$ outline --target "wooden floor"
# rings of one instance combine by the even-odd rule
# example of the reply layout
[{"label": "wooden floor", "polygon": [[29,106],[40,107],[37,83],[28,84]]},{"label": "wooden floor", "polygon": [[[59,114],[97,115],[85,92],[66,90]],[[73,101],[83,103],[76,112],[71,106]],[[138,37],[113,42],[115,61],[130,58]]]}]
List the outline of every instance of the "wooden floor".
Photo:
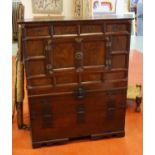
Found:
[{"label": "wooden floor", "polygon": [[[37,149],[32,149],[31,142],[30,132],[26,130],[25,131],[21,130],[18,130],[16,122],[16,117],[14,118],[13,123],[12,131],[13,149],[13,155],[142,155],[142,139],[143,141],[142,133],[143,113],[143,109],[141,113],[136,113],[134,112],[135,108],[135,103],[131,102],[128,103],[128,104],[126,116],[126,126],[125,130],[127,135],[123,138],[117,138],[103,139],[95,141],[89,140],[90,139],[72,141],[66,144],[62,145],[46,147],[44,147]],[[142,77],[142,73],[143,55],[137,51],[133,50],[135,51],[131,51],[130,57],[129,78],[129,85],[142,84],[143,79]],[[24,105],[24,119],[27,124],[29,122],[29,118],[27,104],[27,96],[25,96]],[[13,57],[13,61],[14,63],[14,59]]]}]

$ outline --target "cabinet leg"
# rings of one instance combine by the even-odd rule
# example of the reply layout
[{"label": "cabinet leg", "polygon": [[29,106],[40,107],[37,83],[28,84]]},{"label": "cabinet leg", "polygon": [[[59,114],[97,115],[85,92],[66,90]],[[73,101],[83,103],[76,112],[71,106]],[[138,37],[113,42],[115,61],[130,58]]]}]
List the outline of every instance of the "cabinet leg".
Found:
[{"label": "cabinet leg", "polygon": [[28,128],[23,122],[23,102],[18,102],[16,103],[17,107],[17,118],[18,128],[21,129],[28,129]]},{"label": "cabinet leg", "polygon": [[140,106],[142,101],[142,97],[136,97],[136,101],[135,99],[136,103],[136,107],[135,111],[138,112],[142,111],[141,110]]}]

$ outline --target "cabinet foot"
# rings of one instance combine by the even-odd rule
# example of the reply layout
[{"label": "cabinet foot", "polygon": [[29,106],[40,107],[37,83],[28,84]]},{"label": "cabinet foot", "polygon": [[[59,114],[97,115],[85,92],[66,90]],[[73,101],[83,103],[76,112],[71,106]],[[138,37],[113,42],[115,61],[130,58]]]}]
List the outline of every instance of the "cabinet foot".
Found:
[{"label": "cabinet foot", "polygon": [[38,148],[44,146],[49,146],[57,144],[58,145],[64,144],[68,142],[70,140],[67,138],[63,138],[65,139],[58,139],[46,141],[34,142],[32,144],[33,149],[34,148]]},{"label": "cabinet foot", "polygon": [[141,112],[141,110],[140,106],[142,102],[142,97],[136,97],[136,101],[135,99],[136,103],[136,107],[135,111],[137,112]]},{"label": "cabinet foot", "polygon": [[96,134],[91,135],[91,138],[92,140],[104,138],[110,137],[108,138],[113,137],[124,137],[125,136],[125,132],[123,131],[120,131],[116,132],[108,132],[104,133]]}]

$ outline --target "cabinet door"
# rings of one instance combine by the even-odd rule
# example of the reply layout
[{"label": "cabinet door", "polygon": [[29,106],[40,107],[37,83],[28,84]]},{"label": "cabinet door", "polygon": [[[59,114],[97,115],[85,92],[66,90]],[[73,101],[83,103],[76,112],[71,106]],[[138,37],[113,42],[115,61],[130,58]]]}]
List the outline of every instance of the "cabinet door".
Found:
[{"label": "cabinet door", "polygon": [[81,46],[82,46],[81,50],[83,54],[83,66],[79,66],[78,67],[83,69],[83,72],[80,74],[81,78],[81,83],[84,84],[102,83],[103,81],[103,71],[105,71],[106,67],[108,51],[107,52],[106,42],[105,38],[100,36],[101,37],[97,37],[93,36],[90,38],[84,37]]},{"label": "cabinet door", "polygon": [[[104,82],[108,78],[107,73],[111,71],[111,66],[115,63],[115,59],[112,59],[112,55],[111,48],[113,45],[106,35],[106,38],[103,34],[102,36],[91,36],[71,37],[47,39],[30,40],[26,42],[25,61],[27,80],[29,92],[30,94],[34,94],[61,93],[61,92],[72,93],[76,88],[80,86],[84,86],[86,90],[90,91],[93,90],[98,90],[109,89],[116,86],[121,87],[126,86],[126,83],[119,81],[115,83]],[[115,75],[119,78],[125,77],[123,75]],[[118,62],[119,65],[124,59]]]},{"label": "cabinet door", "polygon": [[53,87],[57,88],[55,89],[63,90],[63,87],[71,86],[71,87],[77,84],[78,82],[77,78],[77,74],[75,64],[75,48],[76,46],[74,37],[70,37],[68,38],[54,38],[53,40],[49,40],[49,45],[47,46],[51,47],[47,52],[46,60],[48,68],[47,69],[47,75],[52,78],[53,82]]},{"label": "cabinet door", "polygon": [[[103,83],[103,72],[109,67],[106,61],[110,59],[109,54],[110,51],[107,49],[107,45],[108,41],[105,39],[104,35],[102,36],[94,36],[88,37],[84,36],[80,37],[69,37],[64,39],[56,38],[50,41],[49,40],[51,48],[47,53],[47,62],[46,66],[49,66],[48,74],[53,80],[53,84],[55,88],[64,89],[62,88],[67,87],[68,90],[73,91],[75,88],[75,86],[84,85],[87,87],[94,84],[98,83],[100,84]],[[98,88],[102,88],[103,86],[104,85],[99,85]]]},{"label": "cabinet door", "polygon": [[76,87],[82,85],[89,90],[94,88],[97,89],[102,89],[105,87],[104,80],[104,72],[111,69],[111,53],[109,45],[111,42],[103,35],[98,36],[92,36],[70,37],[58,37],[46,39],[31,40],[26,42],[26,46],[27,48],[25,53],[26,55],[26,68],[28,83],[28,88],[30,88],[29,92],[33,94],[43,93],[43,94],[47,93],[66,92],[73,92]]}]

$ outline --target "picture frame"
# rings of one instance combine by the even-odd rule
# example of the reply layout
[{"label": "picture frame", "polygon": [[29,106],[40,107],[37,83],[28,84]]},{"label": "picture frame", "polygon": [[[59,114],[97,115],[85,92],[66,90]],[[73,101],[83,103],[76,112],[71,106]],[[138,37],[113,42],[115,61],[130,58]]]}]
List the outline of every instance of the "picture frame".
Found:
[{"label": "picture frame", "polygon": [[74,16],[76,17],[83,16],[83,0],[74,0]]},{"label": "picture frame", "polygon": [[35,14],[61,14],[63,10],[63,0],[31,0],[32,4],[32,13]]},{"label": "picture frame", "polygon": [[117,0],[92,0],[92,13],[95,17],[95,15],[108,14],[112,14],[116,13],[116,8]]},{"label": "picture frame", "polygon": [[83,16],[87,17],[92,15],[92,0],[83,0]]}]

